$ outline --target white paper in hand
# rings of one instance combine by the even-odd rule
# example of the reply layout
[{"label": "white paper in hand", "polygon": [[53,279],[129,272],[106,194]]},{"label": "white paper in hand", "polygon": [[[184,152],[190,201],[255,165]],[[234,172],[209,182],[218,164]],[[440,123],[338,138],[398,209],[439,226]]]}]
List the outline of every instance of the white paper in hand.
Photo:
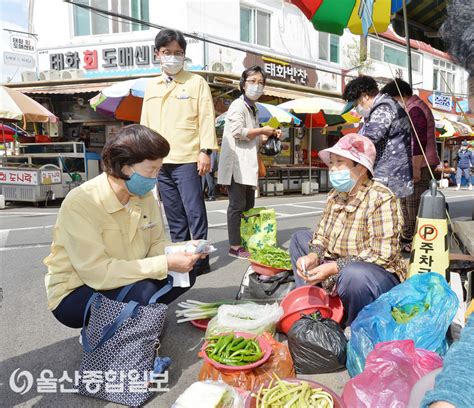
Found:
[{"label": "white paper in hand", "polygon": [[[168,271],[168,274],[173,277],[173,287],[181,287],[183,288],[190,287],[190,280],[189,273],[182,273],[174,271]],[[165,247],[165,253],[166,255],[175,253],[184,252],[185,245],[180,245],[174,246]]]}]

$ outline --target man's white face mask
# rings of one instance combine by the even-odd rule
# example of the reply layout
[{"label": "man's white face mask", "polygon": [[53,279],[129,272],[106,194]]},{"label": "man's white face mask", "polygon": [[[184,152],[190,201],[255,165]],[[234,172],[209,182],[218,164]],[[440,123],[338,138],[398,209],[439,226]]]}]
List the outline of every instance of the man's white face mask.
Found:
[{"label": "man's white face mask", "polygon": [[167,56],[160,56],[162,70],[168,74],[173,75],[177,74],[178,73],[183,69],[184,63],[184,56],[180,56],[171,55]]}]

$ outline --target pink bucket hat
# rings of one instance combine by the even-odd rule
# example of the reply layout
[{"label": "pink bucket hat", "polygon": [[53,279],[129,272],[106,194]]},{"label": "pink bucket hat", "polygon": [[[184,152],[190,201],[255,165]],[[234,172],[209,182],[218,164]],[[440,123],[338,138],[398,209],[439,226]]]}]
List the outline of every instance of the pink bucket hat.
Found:
[{"label": "pink bucket hat", "polygon": [[347,158],[366,167],[373,176],[373,170],[376,154],[375,147],[371,140],[364,136],[354,133],[342,137],[333,147],[319,151],[319,156],[325,164],[329,167],[329,158],[331,153]]}]

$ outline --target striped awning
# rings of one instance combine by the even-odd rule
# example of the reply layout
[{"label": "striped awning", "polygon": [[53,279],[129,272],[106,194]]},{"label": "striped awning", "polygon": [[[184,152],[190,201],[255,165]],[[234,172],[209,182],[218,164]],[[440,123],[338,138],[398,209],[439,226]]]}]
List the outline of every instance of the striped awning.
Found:
[{"label": "striped awning", "polygon": [[[446,9],[448,0],[407,0],[407,12],[408,18],[410,39],[422,41],[440,50],[445,51],[445,47],[439,35],[439,30],[445,19],[447,14]],[[403,10],[399,10],[396,17],[392,22],[393,26],[397,34],[405,38],[405,33],[403,19]]]}]

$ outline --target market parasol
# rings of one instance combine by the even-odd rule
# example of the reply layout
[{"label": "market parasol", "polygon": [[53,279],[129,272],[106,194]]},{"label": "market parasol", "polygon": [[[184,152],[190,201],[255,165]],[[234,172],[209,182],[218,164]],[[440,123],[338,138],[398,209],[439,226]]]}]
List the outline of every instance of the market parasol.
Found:
[{"label": "market parasol", "polygon": [[445,118],[440,119],[442,120],[436,120],[435,123],[436,130],[440,133],[440,137],[444,138],[457,137],[466,137],[474,135],[473,129],[469,125],[456,121]]},{"label": "market parasol", "polygon": [[366,35],[370,32],[374,32],[381,33],[386,31],[390,22],[391,15],[401,9],[403,4],[402,0],[291,0],[291,3],[298,7],[311,22],[316,30],[341,35],[346,27],[354,34],[359,35],[363,34]]},{"label": "market parasol", "polygon": [[[274,105],[263,103],[256,102],[257,111],[257,115],[259,123],[263,125],[267,124],[273,118],[277,120],[277,124],[290,125],[294,125],[299,126],[302,122],[299,118],[284,110]],[[225,122],[227,111],[216,118],[216,126],[222,126]]]},{"label": "market parasol", "polygon": [[96,111],[108,116],[115,117],[116,119],[136,122],[140,122],[141,110],[146,87],[148,83],[152,78],[138,78],[117,83],[104,89],[97,95],[90,100],[91,107]]},{"label": "market parasol", "polygon": [[[10,121],[36,122],[57,122],[58,118],[43,106],[31,98],[16,90],[4,86],[0,86],[0,121]],[[16,131],[13,135],[9,135],[6,127],[2,125],[0,131],[1,141],[4,145],[7,143],[15,142],[20,134]]]},{"label": "market parasol", "polygon": [[57,122],[58,118],[43,106],[31,98],[16,90],[4,86],[0,86],[0,120],[11,121],[38,122]]},{"label": "market parasol", "polygon": [[312,128],[322,128],[339,124],[350,123],[357,123],[360,119],[349,112],[343,115],[340,114],[344,107],[344,103],[333,99],[322,97],[309,97],[305,98],[301,98],[289,101],[277,106],[287,111],[290,111],[304,121],[304,126],[310,129],[309,136],[309,181],[311,186],[312,170],[311,149],[312,143]]}]

